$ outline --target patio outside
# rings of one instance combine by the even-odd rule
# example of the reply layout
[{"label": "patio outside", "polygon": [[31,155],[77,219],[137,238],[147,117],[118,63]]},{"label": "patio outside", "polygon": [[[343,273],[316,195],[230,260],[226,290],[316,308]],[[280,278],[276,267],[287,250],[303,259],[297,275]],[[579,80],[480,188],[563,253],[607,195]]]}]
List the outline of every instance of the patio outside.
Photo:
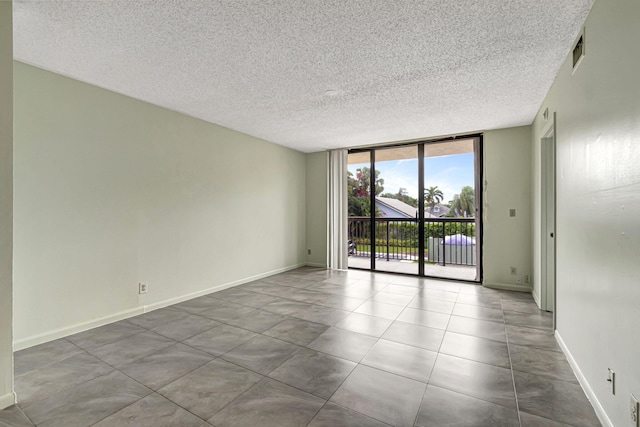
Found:
[{"label": "patio outside", "polygon": [[[437,264],[425,263],[425,275],[427,276],[472,281],[476,280],[476,266],[453,265],[453,264],[443,266]],[[394,260],[376,259],[376,271],[410,274],[418,275],[418,265],[417,261],[405,260]],[[348,262],[350,268],[370,269],[370,257],[358,256],[350,255]]]},{"label": "patio outside", "polygon": [[[375,218],[374,228],[370,218],[362,217],[349,217],[348,233],[349,243],[349,257],[348,266],[354,268],[371,269],[372,242],[371,235],[375,235],[374,253],[376,258],[375,271],[392,272],[418,275],[420,258],[419,220],[414,218]],[[477,279],[477,262],[475,228],[475,218],[424,218],[424,272],[425,276],[473,281]]]}]

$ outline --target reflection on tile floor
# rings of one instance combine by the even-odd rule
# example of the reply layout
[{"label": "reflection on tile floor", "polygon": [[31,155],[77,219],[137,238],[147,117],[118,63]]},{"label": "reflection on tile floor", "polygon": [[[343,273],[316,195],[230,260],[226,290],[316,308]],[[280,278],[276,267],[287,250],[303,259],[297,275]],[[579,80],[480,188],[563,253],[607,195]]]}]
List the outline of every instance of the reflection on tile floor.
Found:
[{"label": "reflection on tile floor", "polygon": [[303,268],[239,286],[15,353],[17,405],[0,412],[0,426],[192,426],[196,427],[257,426],[517,426],[554,425],[596,426],[600,424],[552,335],[550,314],[538,311],[530,295],[489,289],[475,285],[353,270],[345,272]]}]

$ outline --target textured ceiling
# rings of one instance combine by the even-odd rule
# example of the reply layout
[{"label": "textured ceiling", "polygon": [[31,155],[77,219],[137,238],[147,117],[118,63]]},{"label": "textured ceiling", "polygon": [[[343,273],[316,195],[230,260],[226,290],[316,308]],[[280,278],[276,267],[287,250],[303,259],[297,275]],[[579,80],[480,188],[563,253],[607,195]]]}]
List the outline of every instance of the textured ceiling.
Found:
[{"label": "textured ceiling", "polygon": [[14,47],[15,59],[305,152],[530,124],[595,0],[276,0],[36,1],[14,0]]}]

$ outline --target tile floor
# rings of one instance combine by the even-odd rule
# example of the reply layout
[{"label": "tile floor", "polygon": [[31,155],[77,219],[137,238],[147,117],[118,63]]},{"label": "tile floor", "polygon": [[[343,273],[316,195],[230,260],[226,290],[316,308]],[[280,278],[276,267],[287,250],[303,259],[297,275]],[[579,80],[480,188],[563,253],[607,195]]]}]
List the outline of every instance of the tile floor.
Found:
[{"label": "tile floor", "polygon": [[0,426],[182,426],[186,427],[269,426],[600,426],[598,420],[552,335],[550,316],[537,310],[529,294],[491,290],[475,285],[355,271],[341,272],[304,268],[242,285],[15,353],[16,388],[19,404],[0,412]]}]

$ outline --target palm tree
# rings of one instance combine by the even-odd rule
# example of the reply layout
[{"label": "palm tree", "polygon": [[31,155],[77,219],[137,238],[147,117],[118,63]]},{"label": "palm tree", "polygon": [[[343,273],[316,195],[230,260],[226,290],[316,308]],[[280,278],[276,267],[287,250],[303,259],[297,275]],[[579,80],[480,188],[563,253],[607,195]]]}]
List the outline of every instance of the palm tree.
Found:
[{"label": "palm tree", "polygon": [[432,186],[425,190],[425,201],[430,207],[430,211],[432,214],[435,205],[440,203],[443,199],[443,192],[436,186]]},{"label": "palm tree", "polygon": [[475,214],[475,199],[473,187],[465,186],[461,188],[461,193],[454,195],[454,199],[451,203],[451,207],[457,216],[468,217],[473,217]]}]

